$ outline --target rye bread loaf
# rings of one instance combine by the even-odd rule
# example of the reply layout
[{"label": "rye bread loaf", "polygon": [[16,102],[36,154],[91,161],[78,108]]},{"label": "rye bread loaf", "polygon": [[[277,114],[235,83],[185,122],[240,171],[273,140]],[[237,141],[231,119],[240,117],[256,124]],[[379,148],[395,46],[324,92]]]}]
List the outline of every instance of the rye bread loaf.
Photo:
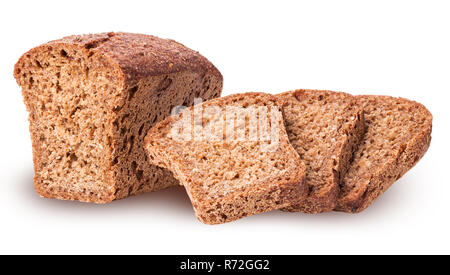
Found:
[{"label": "rye bread loaf", "polygon": [[193,205],[197,218],[204,223],[213,224],[229,222],[247,216],[285,207],[301,200],[306,190],[303,184],[305,168],[297,153],[290,144],[283,123],[282,116],[276,98],[270,95],[259,93],[248,93],[229,96],[212,100],[188,109],[159,123],[149,131],[145,140],[150,162],[170,169],[185,187]]},{"label": "rye bread loaf", "polygon": [[29,117],[35,174],[34,183],[37,192],[44,197],[100,203],[108,202],[135,194],[161,189],[178,183],[168,171],[149,164],[143,145],[145,134],[150,127],[170,114],[173,107],[179,105],[192,105],[195,97],[210,99],[220,95],[222,87],[222,77],[219,71],[206,59],[198,53],[172,40],[162,39],[148,35],[124,33],[103,33],[94,35],[71,36],[44,44],[25,53],[15,65],[14,75],[22,90]]},{"label": "rye bread loaf", "polygon": [[282,109],[287,132],[290,141],[306,166],[306,176],[305,183],[308,188],[308,195],[302,202],[282,209],[286,211],[312,213],[319,213],[333,210],[336,206],[340,183],[348,168],[350,159],[360,142],[364,133],[364,121],[363,108],[353,96],[345,93],[315,90],[296,90],[296,91],[284,93],[277,96],[282,103]]},{"label": "rye bread loaf", "polygon": [[384,192],[397,180],[416,164],[426,152],[430,144],[432,127],[432,115],[424,106],[416,102],[401,98],[396,98],[385,96],[357,96],[358,101],[363,104],[367,129],[364,139],[355,153],[349,169],[341,185],[341,191],[336,210],[354,213],[360,212],[365,209],[379,196]]}]

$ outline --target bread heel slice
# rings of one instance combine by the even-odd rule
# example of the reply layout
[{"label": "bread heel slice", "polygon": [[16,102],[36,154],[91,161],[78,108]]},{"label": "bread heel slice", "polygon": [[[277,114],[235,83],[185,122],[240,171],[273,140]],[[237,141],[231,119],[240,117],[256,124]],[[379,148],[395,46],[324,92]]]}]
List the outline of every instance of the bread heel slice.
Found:
[{"label": "bread heel slice", "polygon": [[349,169],[343,180],[336,210],[352,213],[361,212],[369,206],[397,180],[401,177],[423,157],[430,145],[432,128],[432,114],[421,104],[406,99],[383,96],[357,96],[358,100],[364,107],[367,128],[367,132],[361,144],[355,153]]},{"label": "bread heel slice", "polygon": [[155,125],[147,134],[145,144],[151,163],[168,168],[185,187],[190,198],[197,217],[202,222],[208,224],[217,224],[233,221],[240,218],[289,206],[303,200],[307,190],[304,185],[305,167],[299,156],[289,142],[284,125],[277,99],[273,96],[261,93],[246,93],[215,99],[190,108]]}]

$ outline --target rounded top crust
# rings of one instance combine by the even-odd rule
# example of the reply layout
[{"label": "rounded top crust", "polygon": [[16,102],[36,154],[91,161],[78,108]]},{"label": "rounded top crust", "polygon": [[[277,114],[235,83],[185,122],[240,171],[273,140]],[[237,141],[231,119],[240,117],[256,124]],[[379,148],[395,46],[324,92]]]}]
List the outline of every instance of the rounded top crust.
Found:
[{"label": "rounded top crust", "polygon": [[185,71],[194,71],[204,73],[208,72],[222,78],[222,76],[215,66],[204,57],[197,52],[188,48],[182,44],[170,39],[163,39],[151,35],[117,32],[104,33],[81,35],[74,35],[51,41],[31,50],[30,52],[44,46],[48,46],[62,44],[69,46],[81,47],[94,53],[102,53],[115,63],[116,63],[125,76],[126,82],[135,81],[140,79],[157,75],[175,73]]}]

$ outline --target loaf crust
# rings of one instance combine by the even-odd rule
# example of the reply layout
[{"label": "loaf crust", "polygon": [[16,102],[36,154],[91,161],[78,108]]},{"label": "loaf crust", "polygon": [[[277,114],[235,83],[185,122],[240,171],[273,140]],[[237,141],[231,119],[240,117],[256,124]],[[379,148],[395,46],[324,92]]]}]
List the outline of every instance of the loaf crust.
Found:
[{"label": "loaf crust", "polygon": [[[179,140],[170,135],[175,125],[187,117],[188,124],[199,125],[204,129],[211,126],[222,128],[221,122],[217,115],[221,118],[224,114],[214,111],[207,111],[209,107],[217,107],[222,111],[229,107],[234,106],[247,110],[251,107],[275,107],[279,108],[277,99],[273,96],[261,93],[246,93],[233,95],[208,101],[197,107],[203,115],[203,122],[194,123],[189,113],[183,112],[176,116],[172,116],[157,124],[149,131],[145,140],[146,148],[152,163],[164,167],[169,168],[185,187],[193,205],[197,218],[202,222],[208,224],[216,224],[228,222],[247,216],[285,207],[294,204],[303,199],[307,189],[303,183],[306,168],[290,144],[283,123],[281,113],[278,109],[278,128],[274,128],[279,134],[279,143],[275,151],[265,152],[258,147],[262,144],[271,146],[273,143],[247,138],[243,140],[222,139],[222,135],[208,135],[206,140]],[[236,120],[236,125],[242,125],[243,120]],[[247,117],[248,121],[245,125],[250,125],[252,119]],[[245,133],[249,134],[248,127],[243,127]],[[187,130],[188,136],[194,130]],[[194,112],[192,106],[188,111]]]},{"label": "loaf crust", "polygon": [[367,125],[367,132],[354,157],[350,164],[350,168],[341,185],[341,191],[336,210],[352,213],[359,213],[368,207],[396,181],[415,165],[424,155],[429,147],[431,141],[432,123],[432,115],[422,104],[405,99],[386,96],[367,96],[356,97],[364,106]]},{"label": "loaf crust", "polygon": [[287,132],[291,143],[306,165],[306,178],[305,183],[308,188],[308,195],[299,203],[283,209],[285,211],[311,213],[318,213],[330,211],[336,207],[339,190],[339,186],[349,166],[350,159],[364,135],[364,117],[362,105],[352,96],[346,93],[318,90],[298,90],[284,93],[277,96],[281,103]]},{"label": "loaf crust", "polygon": [[127,83],[134,82],[147,77],[168,74],[184,71],[193,71],[201,73],[211,73],[222,79],[221,74],[214,65],[196,51],[191,50],[182,44],[171,39],[162,39],[155,36],[142,34],[116,32],[102,33],[82,35],[74,35],[51,41],[32,49],[23,55],[16,65],[16,70],[22,66],[21,62],[27,62],[23,58],[45,48],[59,45],[79,47],[86,49],[91,54],[99,53],[110,59],[112,64],[116,66],[122,72],[123,76]]},{"label": "loaf crust", "polygon": [[[195,97],[210,99],[220,95],[223,78],[219,71],[205,58],[198,53],[173,40],[157,38],[149,35],[113,32],[96,34],[71,36],[52,41],[32,49],[23,55],[15,65],[14,75],[23,92],[24,100],[30,115],[30,129],[33,147],[33,159],[35,170],[34,184],[37,191],[43,197],[101,203],[178,184],[169,171],[148,164],[143,147],[143,134],[154,124],[169,115],[172,107],[179,105],[192,105]],[[95,160],[83,156],[91,153],[77,148],[84,147],[91,136],[97,138],[90,143],[98,147],[94,149]],[[63,125],[88,123],[82,130]],[[72,77],[79,87],[72,87],[67,83]],[[89,102],[82,106],[76,105],[79,100]],[[61,114],[55,113],[57,108]]]}]

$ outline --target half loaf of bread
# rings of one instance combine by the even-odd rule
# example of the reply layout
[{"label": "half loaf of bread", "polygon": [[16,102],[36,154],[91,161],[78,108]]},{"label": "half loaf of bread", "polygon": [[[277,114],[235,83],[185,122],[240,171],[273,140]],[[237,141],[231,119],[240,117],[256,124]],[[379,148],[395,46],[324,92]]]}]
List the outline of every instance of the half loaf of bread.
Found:
[{"label": "half loaf of bread", "polygon": [[14,75],[22,90],[29,117],[35,173],[34,180],[35,189],[42,197],[103,203],[140,193],[164,188],[178,183],[168,171],[149,164],[144,149],[144,137],[150,127],[170,114],[173,107],[179,105],[192,105],[195,97],[210,99],[220,95],[222,88],[222,75],[205,57],[172,40],[162,39],[148,35],[124,33],[102,33],[90,35],[72,36],[49,42],[33,49],[23,55],[15,66]]}]

